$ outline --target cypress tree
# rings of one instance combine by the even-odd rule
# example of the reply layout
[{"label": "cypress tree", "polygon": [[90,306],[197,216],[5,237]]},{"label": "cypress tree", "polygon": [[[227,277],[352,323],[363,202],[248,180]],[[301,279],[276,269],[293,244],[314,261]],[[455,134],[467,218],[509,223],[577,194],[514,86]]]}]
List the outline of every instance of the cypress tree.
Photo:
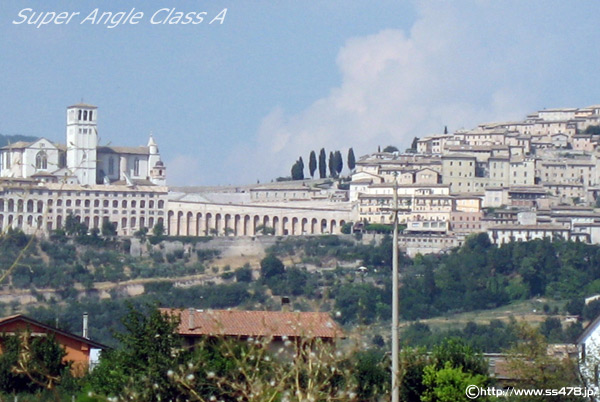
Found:
[{"label": "cypress tree", "polygon": [[342,172],[343,168],[343,161],[341,153],[338,149],[336,152],[335,150],[334,158],[336,173],[336,175],[338,175]]},{"label": "cypress tree", "polygon": [[333,152],[330,152],[329,157],[329,162],[328,160],[329,166],[330,177],[335,177],[337,176],[336,165],[335,157]]},{"label": "cypress tree", "polygon": [[311,178],[314,178],[314,174],[316,170],[317,166],[317,161],[315,151],[311,151],[309,159],[309,170]]},{"label": "cypress tree", "polygon": [[350,148],[348,152],[347,161],[347,166],[350,171],[352,171],[354,170],[356,165],[355,156],[352,148]]},{"label": "cypress tree", "polygon": [[323,147],[320,151],[318,165],[320,178],[325,178],[327,177],[326,173],[327,169],[326,154],[324,149]]}]

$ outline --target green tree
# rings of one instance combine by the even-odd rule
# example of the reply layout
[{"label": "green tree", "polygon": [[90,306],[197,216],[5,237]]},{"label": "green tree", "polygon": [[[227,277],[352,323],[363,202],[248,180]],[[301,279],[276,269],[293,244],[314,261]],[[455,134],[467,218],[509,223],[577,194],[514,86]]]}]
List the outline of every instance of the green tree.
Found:
[{"label": "green tree", "polygon": [[299,160],[295,162],[291,169],[291,174],[292,180],[303,180],[304,178],[303,163],[301,157]]},{"label": "green tree", "polygon": [[358,352],[354,355],[355,364],[353,372],[356,379],[358,396],[361,401],[374,400],[378,400],[377,397],[386,393],[389,388],[389,380],[388,361],[385,359],[384,352],[378,349],[371,349]]},{"label": "green tree", "polygon": [[267,280],[273,277],[281,275],[285,273],[285,267],[282,261],[273,254],[270,254],[263,258],[260,263],[261,269],[261,277],[266,280]]},{"label": "green tree", "polygon": [[337,177],[336,163],[335,160],[334,153],[330,151],[329,156],[328,165],[331,178],[332,177]]},{"label": "green tree", "polygon": [[347,159],[347,165],[349,170],[352,171],[354,170],[356,166],[356,162],[354,152],[352,148],[349,148]]},{"label": "green tree", "polygon": [[[507,368],[516,379],[513,386],[520,388],[545,389],[558,389],[571,386],[578,383],[578,375],[576,363],[567,357],[563,359],[555,357],[548,353],[548,344],[544,336],[536,329],[525,323],[519,323],[517,328],[519,340],[512,348],[508,350]],[[545,401],[548,397],[538,396],[529,396],[525,399],[518,399],[525,401]],[[563,396],[560,401],[575,401],[581,398]]]},{"label": "green tree", "polygon": [[322,179],[327,177],[327,165],[325,149],[323,147],[320,151],[319,155],[318,164],[320,178]]},{"label": "green tree", "polygon": [[334,154],[334,161],[336,172],[336,176],[339,176],[343,169],[343,161],[341,153],[338,149]]},{"label": "green tree", "polygon": [[252,268],[248,265],[250,264],[246,264],[242,267],[237,269],[234,273],[237,282],[243,282],[247,283],[252,282]]},{"label": "green tree", "polygon": [[94,391],[107,396],[118,396],[125,392],[131,395],[136,395],[137,400],[153,401],[164,400],[175,400],[178,394],[176,389],[167,376],[169,370],[176,366],[186,356],[182,350],[180,337],[175,333],[179,323],[179,318],[163,315],[157,308],[148,306],[144,311],[138,311],[129,304],[127,313],[121,320],[126,332],[114,333],[121,345],[119,349],[106,352],[101,355],[100,363],[91,374],[90,383]]},{"label": "green tree", "polygon": [[585,134],[600,135],[600,126],[596,125],[591,125],[593,126],[588,126],[584,131]]},{"label": "green tree", "polygon": [[383,150],[383,152],[390,153],[399,152],[399,149],[396,147],[391,145],[387,145]]},{"label": "green tree", "polygon": [[64,226],[66,234],[72,236],[77,236],[79,237],[87,235],[88,229],[86,225],[80,222],[78,218],[71,214],[69,214],[65,219],[65,224]]},{"label": "green tree", "polygon": [[349,222],[342,225],[341,230],[342,233],[345,234],[351,234],[354,224],[351,222]]},{"label": "green tree", "polygon": [[309,171],[311,178],[314,178],[314,174],[317,168],[317,161],[315,151],[311,151],[309,158]]},{"label": "green tree", "polygon": [[46,337],[32,337],[30,331],[24,331],[11,335],[2,336],[2,353],[0,357],[0,392],[8,393],[37,392],[47,389],[55,389],[65,377],[70,376],[69,369],[69,364],[63,361],[66,354],[65,350],[55,339],[53,335]]},{"label": "green tree", "polygon": [[111,238],[116,236],[117,234],[116,225],[108,220],[104,220],[101,227],[101,233],[103,237],[107,238]]},{"label": "green tree", "polygon": [[[474,374],[464,371],[462,367],[454,367],[451,362],[446,362],[443,368],[439,369],[434,365],[429,365],[424,368],[423,379],[423,383],[426,388],[421,397],[421,402],[467,402],[473,400],[466,395],[465,390],[470,386],[485,387],[488,380],[486,376],[479,374]],[[484,397],[478,397],[479,402],[489,400]]]}]

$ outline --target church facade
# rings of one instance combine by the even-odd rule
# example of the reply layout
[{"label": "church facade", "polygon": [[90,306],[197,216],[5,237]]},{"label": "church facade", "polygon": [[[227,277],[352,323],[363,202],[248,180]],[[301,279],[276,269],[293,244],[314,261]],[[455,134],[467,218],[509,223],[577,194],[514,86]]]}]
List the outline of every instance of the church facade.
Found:
[{"label": "church facade", "polygon": [[166,185],[166,168],[160,157],[159,148],[151,135],[146,146],[136,147],[112,146],[99,146],[98,141],[98,111],[96,106],[85,104],[77,104],[67,108],[66,137],[66,144],[56,144],[44,138],[31,142],[19,142],[0,148],[0,178],[31,179],[43,182],[77,184],[86,186],[97,185]]},{"label": "church facade", "polygon": [[285,185],[283,189],[261,187],[257,190],[268,199],[256,199],[253,189],[230,192],[203,193],[194,189],[183,191],[170,191],[166,184],[166,168],[160,157],[158,146],[151,135],[146,146],[135,147],[115,146],[102,146],[98,144],[98,110],[96,106],[80,103],[67,108],[66,133],[66,144],[58,144],[43,138],[30,142],[19,142],[0,148],[0,232],[9,228],[19,229],[28,234],[45,235],[62,227],[71,215],[90,229],[101,229],[104,222],[112,222],[119,236],[130,236],[142,228],[152,229],[155,225],[162,224],[169,236],[253,236],[271,233],[275,235],[305,235],[338,234],[345,223],[353,219],[350,205],[330,200],[319,190]]}]

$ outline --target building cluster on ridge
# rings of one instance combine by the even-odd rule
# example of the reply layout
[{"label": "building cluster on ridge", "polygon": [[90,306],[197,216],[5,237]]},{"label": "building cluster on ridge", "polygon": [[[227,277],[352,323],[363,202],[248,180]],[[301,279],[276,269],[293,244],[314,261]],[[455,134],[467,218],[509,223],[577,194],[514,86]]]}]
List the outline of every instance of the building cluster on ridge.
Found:
[{"label": "building cluster on ridge", "polygon": [[350,185],[350,199],[358,204],[358,221],[372,223],[390,223],[392,218],[388,212],[395,186],[404,212],[400,212],[400,222],[407,226],[400,240],[409,254],[439,251],[459,245],[469,233],[487,232],[494,243],[498,244],[510,241],[559,236],[594,243],[600,243],[600,214],[594,211],[600,190],[599,136],[585,133],[588,127],[600,125],[600,105],[577,109],[572,108],[543,110],[528,116],[524,121],[487,124],[482,124],[472,130],[461,130],[451,134],[433,135],[417,140],[417,149],[404,154],[380,152],[364,156],[356,163],[357,168]]},{"label": "building cluster on ridge", "polygon": [[517,122],[482,124],[474,129],[422,138],[416,142],[416,148],[404,153],[379,152],[363,156],[357,161],[348,190],[338,188],[332,180],[297,181],[222,188],[167,188],[166,169],[153,136],[144,147],[102,146],[98,142],[98,108],[84,103],[67,108],[66,145],[56,144],[44,138],[29,143],[20,142],[0,148],[0,228],[21,228],[27,233],[46,233],[61,227],[70,214],[91,228],[100,228],[104,221],[113,222],[119,235],[131,235],[142,228],[163,224],[170,235],[201,236],[309,235],[341,232],[342,226],[354,222],[356,230],[368,223],[389,224],[392,220],[389,211],[395,190],[401,203],[400,221],[406,228],[400,238],[401,245],[408,254],[438,252],[460,245],[468,234],[486,231],[494,243],[556,236],[600,244],[600,214],[594,210],[600,193],[599,135],[588,134],[588,127],[600,126],[600,107],[541,110]]}]

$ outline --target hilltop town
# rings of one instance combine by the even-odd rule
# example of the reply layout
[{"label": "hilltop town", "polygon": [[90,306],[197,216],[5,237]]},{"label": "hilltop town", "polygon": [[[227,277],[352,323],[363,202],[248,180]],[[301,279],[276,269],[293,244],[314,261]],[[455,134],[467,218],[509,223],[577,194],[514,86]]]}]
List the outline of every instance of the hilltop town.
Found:
[{"label": "hilltop town", "polygon": [[161,158],[156,140],[151,135],[145,147],[103,146],[98,143],[98,109],[95,105],[77,104],[67,108],[66,144],[56,144],[44,138],[31,142],[20,141],[0,148],[1,176],[0,227],[20,228],[27,234],[46,234],[63,226],[68,216],[72,215],[89,229],[101,229],[104,223],[111,223],[120,237],[162,225],[169,236],[232,236],[333,234],[369,229],[371,224],[391,224],[390,208],[395,187],[401,208],[399,220],[405,226],[399,245],[410,255],[439,252],[461,245],[469,234],[486,231],[494,244],[548,237],[560,237],[595,244],[600,243],[600,214],[595,209],[600,188],[600,172],[597,147],[600,141],[600,105],[581,108],[547,109],[530,114],[522,121],[484,123],[474,128],[414,139],[413,147],[401,153],[394,147],[360,157],[346,182],[336,179],[298,180],[232,187],[168,187],[167,168]]}]

